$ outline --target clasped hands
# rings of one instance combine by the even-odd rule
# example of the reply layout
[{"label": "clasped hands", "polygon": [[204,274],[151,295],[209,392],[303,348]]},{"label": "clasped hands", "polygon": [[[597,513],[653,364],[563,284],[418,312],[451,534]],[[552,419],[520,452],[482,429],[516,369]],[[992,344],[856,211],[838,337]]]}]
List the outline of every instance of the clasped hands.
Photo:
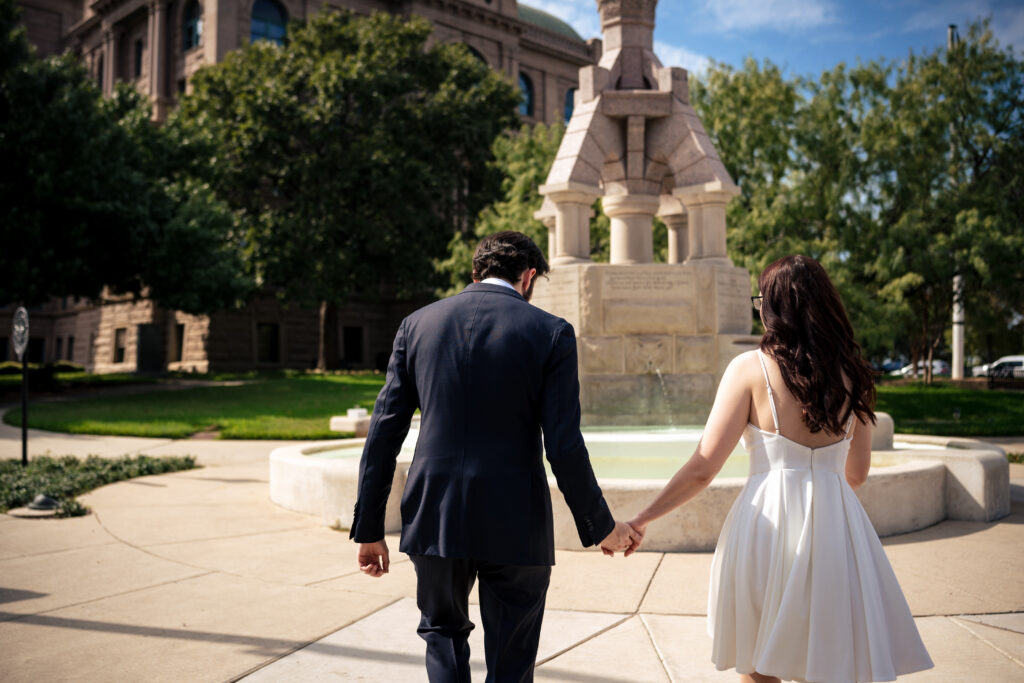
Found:
[{"label": "clasped hands", "polygon": [[[605,555],[612,556],[618,551],[623,551],[627,557],[637,550],[642,542],[646,526],[633,522],[629,523],[616,521],[615,526],[610,534],[601,541],[600,546],[601,550]],[[360,543],[357,553],[359,568],[364,574],[378,578],[389,572],[389,548],[383,539],[374,543]]]},{"label": "clasped hands", "polygon": [[616,520],[615,526],[610,534],[601,541],[599,545],[602,553],[610,557],[614,555],[616,551],[624,551],[624,556],[628,557],[638,549],[644,537],[645,527]]}]

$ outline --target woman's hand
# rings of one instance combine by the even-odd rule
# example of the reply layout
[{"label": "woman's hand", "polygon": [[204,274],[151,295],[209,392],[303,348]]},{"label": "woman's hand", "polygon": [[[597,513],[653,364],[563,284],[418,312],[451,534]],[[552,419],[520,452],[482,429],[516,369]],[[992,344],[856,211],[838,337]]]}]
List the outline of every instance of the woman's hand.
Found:
[{"label": "woman's hand", "polygon": [[626,550],[624,554],[627,558],[629,556],[638,550],[643,541],[646,531],[647,524],[640,522],[635,518],[625,523],[635,531],[634,543],[628,548]]}]

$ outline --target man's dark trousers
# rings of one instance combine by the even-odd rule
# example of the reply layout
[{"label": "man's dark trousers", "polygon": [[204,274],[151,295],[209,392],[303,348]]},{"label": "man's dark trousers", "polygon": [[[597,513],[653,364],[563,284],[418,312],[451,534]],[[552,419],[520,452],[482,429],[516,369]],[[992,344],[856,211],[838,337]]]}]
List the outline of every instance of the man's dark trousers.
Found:
[{"label": "man's dark trousers", "polygon": [[475,560],[446,558],[426,555],[410,555],[417,574],[417,604],[422,614],[418,633],[427,643],[426,666],[430,683],[469,683],[470,674],[468,637],[473,627],[468,615],[468,599],[475,579],[479,579],[480,612],[484,628],[487,683],[516,683],[532,681],[551,566],[515,566]]}]

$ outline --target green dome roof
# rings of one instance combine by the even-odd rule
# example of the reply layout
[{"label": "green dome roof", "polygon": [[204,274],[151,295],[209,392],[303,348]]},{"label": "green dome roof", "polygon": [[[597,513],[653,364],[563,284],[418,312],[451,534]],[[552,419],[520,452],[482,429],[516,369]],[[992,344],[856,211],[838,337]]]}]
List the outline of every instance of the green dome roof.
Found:
[{"label": "green dome roof", "polygon": [[523,21],[579,42],[584,42],[580,35],[566,22],[548,13],[521,3],[517,3],[519,18]]}]

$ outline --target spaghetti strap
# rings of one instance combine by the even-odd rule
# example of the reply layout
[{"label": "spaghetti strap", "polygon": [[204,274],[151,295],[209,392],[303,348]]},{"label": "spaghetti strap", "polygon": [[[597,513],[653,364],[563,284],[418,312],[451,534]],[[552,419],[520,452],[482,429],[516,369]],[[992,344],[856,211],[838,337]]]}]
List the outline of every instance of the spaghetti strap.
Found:
[{"label": "spaghetti strap", "polygon": [[856,417],[856,413],[851,413],[846,430],[844,437],[844,439],[849,439],[853,428]]},{"label": "spaghetti strap", "polygon": [[762,368],[765,380],[767,390],[776,433],[780,435],[780,429],[776,406],[774,400],[774,394],[768,378],[767,368],[764,361],[762,352],[758,349],[756,352]]}]

